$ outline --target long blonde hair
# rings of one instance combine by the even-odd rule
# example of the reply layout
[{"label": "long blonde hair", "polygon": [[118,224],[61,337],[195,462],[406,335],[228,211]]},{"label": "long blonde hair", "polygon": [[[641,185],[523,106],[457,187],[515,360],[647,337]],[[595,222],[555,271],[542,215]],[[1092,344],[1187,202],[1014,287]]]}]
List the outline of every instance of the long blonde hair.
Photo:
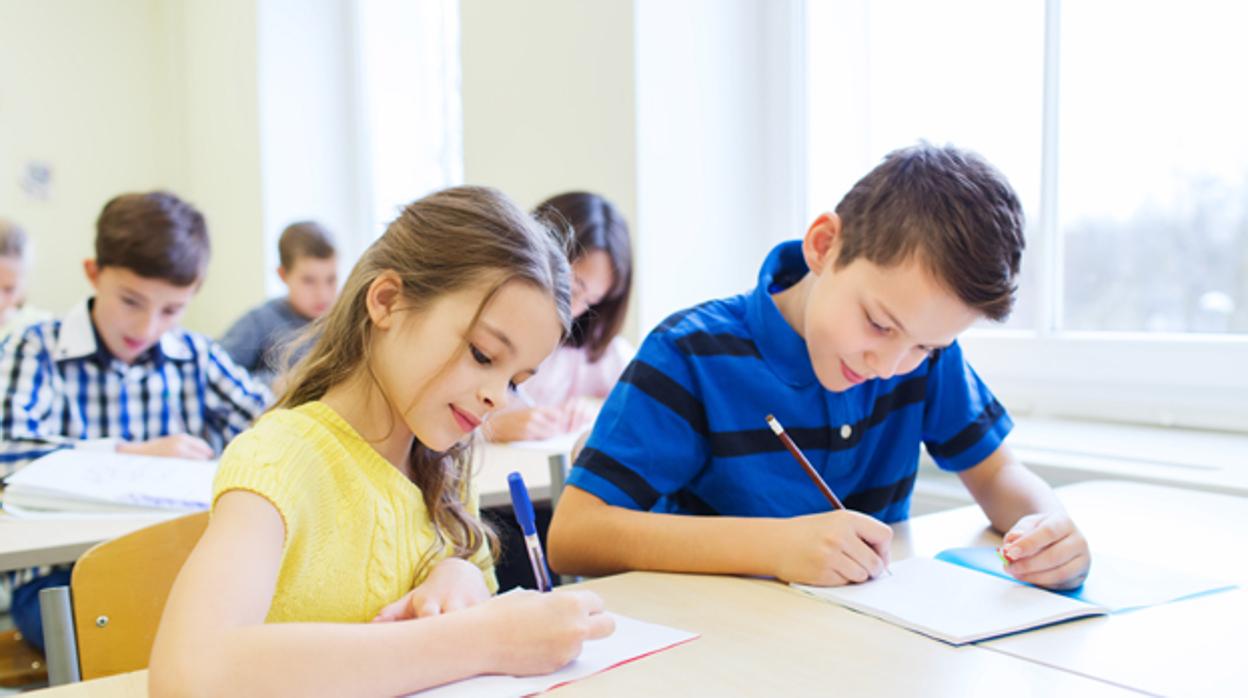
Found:
[{"label": "long blonde hair", "polygon": [[[275,408],[290,408],[322,398],[331,387],[351,378],[361,367],[373,375],[369,351],[373,329],[365,301],[372,282],[386,270],[400,275],[404,297],[415,312],[427,307],[438,297],[486,281],[492,281],[471,322],[474,326],[486,305],[505,284],[518,280],[551,294],[566,337],[570,323],[570,271],[567,259],[568,234],[542,225],[499,191],[482,187],[456,187],[436,193],[408,205],[358,260],[332,309],[308,329],[306,341],[294,341],[292,349],[316,338],[311,349],[292,370]],[[471,445],[460,443],[445,452],[435,452],[415,440],[408,462],[411,481],[420,488],[441,546],[425,555],[422,568],[448,543],[455,557],[469,557],[486,543],[497,557],[498,539],[486,524],[469,514],[462,499],[470,477]]]}]

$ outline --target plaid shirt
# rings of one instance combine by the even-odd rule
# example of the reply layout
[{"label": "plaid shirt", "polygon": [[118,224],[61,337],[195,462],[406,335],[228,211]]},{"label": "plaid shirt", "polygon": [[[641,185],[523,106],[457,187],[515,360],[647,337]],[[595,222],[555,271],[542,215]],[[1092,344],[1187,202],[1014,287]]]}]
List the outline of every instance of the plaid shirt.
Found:
[{"label": "plaid shirt", "polygon": [[152,348],[131,365],[114,358],[98,340],[87,301],[77,306],[64,319],[30,325],[0,344],[0,476],[8,475],[27,463],[62,447],[114,450],[119,441],[143,441],[175,434],[190,434],[204,439],[218,454],[233,437],[245,429],[264,411],[271,398],[268,389],[234,364],[226,352],[208,338],[180,329],[169,330]]}]

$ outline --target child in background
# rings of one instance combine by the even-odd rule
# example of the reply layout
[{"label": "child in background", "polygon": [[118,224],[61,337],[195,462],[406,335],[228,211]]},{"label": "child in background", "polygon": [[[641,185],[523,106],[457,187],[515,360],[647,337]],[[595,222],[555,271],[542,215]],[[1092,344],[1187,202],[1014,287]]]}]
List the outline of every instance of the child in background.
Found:
[{"label": "child in background", "polygon": [[29,242],[25,232],[13,222],[0,218],[0,342],[16,331],[23,328],[27,325],[47,319],[48,313],[31,308],[25,304],[27,273],[30,262]]},{"label": "child in background", "polygon": [[547,674],[578,655],[583,641],[609,635],[614,625],[591,592],[515,593],[492,599],[491,533],[477,517],[477,496],[470,479],[468,442],[483,419],[506,404],[514,385],[530,377],[564,335],[570,321],[567,253],[555,235],[494,190],[462,186],[429,196],[407,207],[355,265],[314,346],[293,370],[278,406],[228,448],[215,480],[212,519],[171,590],[152,654],[149,690],[154,697],[195,692],[207,695],[399,695],[480,673]]},{"label": "child in background", "polygon": [[[676,313],[651,332],[609,398],[567,481],[549,531],[549,564],[561,573],[600,575],[633,569],[769,576],[818,586],[862,582],[881,574],[888,562],[892,523],[907,518],[922,445],[943,470],[955,472],[1003,538],[1008,572],[1023,581],[1055,589],[1079,586],[1091,565],[1088,544],[1046,483],[1021,464],[1004,443],[1013,422],[965,359],[955,338],[981,318],[1004,320],[1012,308],[1024,242],[1021,205],[1005,177],[976,155],[953,149],[922,145],[893,152],[846,194],[834,212],[818,216],[801,240],[782,243],[764,261],[755,290]],[[834,512],[764,422],[773,413],[849,510]]]},{"label": "child in background", "polygon": [[[8,339],[0,352],[0,475],[7,475],[32,460],[62,448],[115,451],[143,455],[210,459],[264,411],[271,397],[266,387],[253,381],[212,340],[177,326],[203,280],[211,250],[204,217],[193,206],[166,192],[119,195],[105,205],[96,223],[95,257],[82,263],[95,293],[60,319],[31,325]],[[15,623],[29,642],[42,649],[42,633],[37,595],[40,588],[69,583],[67,569],[32,580],[14,589],[12,611]]]},{"label": "child in background", "polygon": [[628,223],[614,204],[598,194],[571,191],[548,199],[537,207],[537,214],[554,224],[572,227],[576,243],[572,251],[572,310],[574,321],[570,339],[542,364],[540,371],[518,391],[523,404],[492,416],[485,426],[487,437],[496,442],[543,439],[583,428],[591,422],[633,354],[633,347],[619,334],[627,312],[631,289],[632,261]]},{"label": "child in background", "polygon": [[292,224],[284,230],[279,240],[279,276],[288,289],[287,297],[273,299],[251,310],[234,323],[222,338],[221,343],[237,364],[245,368],[254,376],[271,385],[281,368],[285,349],[309,323],[325,314],[333,303],[337,290],[337,257],[332,235],[317,222],[305,221]]}]

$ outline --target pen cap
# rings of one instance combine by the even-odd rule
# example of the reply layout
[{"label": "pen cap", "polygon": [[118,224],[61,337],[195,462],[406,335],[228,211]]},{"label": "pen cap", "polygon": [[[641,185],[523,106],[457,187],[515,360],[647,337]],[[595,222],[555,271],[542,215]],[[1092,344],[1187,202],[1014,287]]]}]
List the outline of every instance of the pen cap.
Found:
[{"label": "pen cap", "polygon": [[514,471],[508,475],[508,483],[515,517],[525,536],[536,534],[535,518],[534,509],[526,486],[520,473]]}]

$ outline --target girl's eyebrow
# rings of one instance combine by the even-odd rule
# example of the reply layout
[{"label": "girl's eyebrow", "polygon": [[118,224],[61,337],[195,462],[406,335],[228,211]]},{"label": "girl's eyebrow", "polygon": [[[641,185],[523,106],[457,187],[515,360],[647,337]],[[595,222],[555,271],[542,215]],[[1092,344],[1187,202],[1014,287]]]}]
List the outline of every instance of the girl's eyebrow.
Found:
[{"label": "girl's eyebrow", "polygon": [[[482,319],[477,322],[482,328],[501,342],[510,353],[515,354],[515,347],[507,335],[499,329]],[[520,371],[515,375],[521,375],[526,373],[531,376],[537,373],[537,368],[528,368]]]},{"label": "girl's eyebrow", "polygon": [[498,339],[506,348],[508,350],[514,353],[514,346],[513,344],[505,333],[489,324],[489,323],[482,319],[478,321],[481,327]]}]

